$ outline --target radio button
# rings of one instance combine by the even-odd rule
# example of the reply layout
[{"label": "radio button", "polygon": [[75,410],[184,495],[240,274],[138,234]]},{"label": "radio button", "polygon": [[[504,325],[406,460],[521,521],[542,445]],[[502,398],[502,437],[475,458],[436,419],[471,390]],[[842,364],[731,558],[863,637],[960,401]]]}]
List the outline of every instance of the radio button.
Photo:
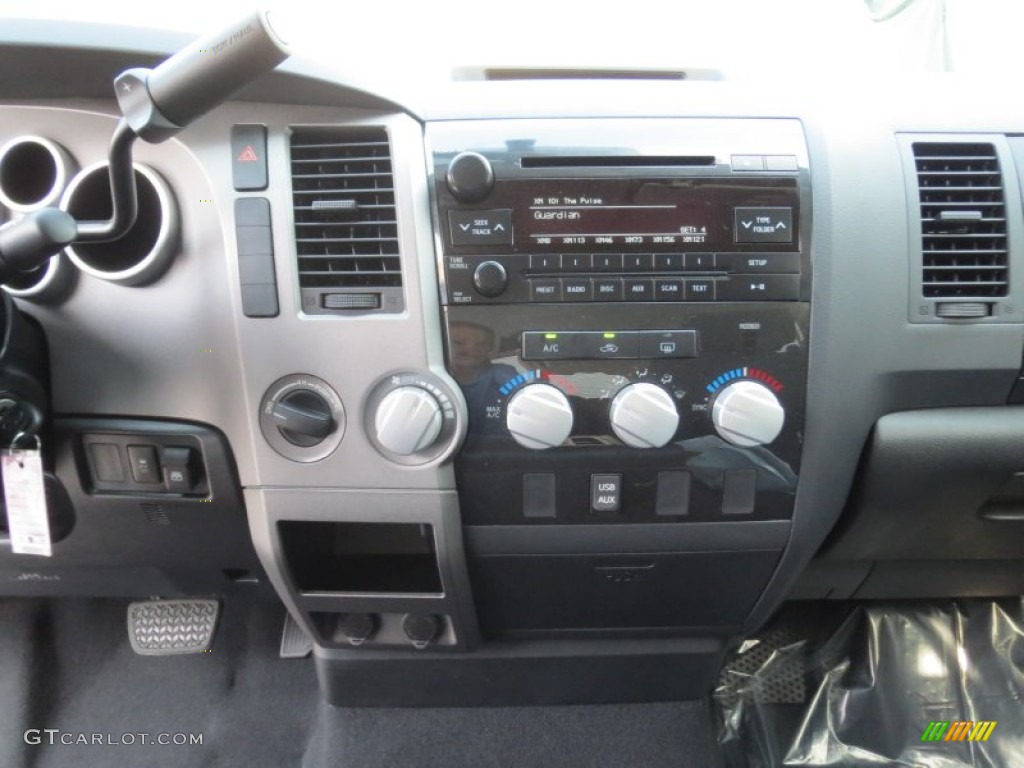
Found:
[{"label": "radio button", "polygon": [[618,278],[598,278],[594,280],[594,301],[623,301],[623,281]]},{"label": "radio button", "polygon": [[661,272],[674,272],[681,271],[684,266],[684,254],[655,254],[655,270]]},{"label": "radio button", "polygon": [[687,253],[684,260],[685,270],[690,272],[697,271],[701,272],[712,271],[714,268],[714,254],[710,253]]},{"label": "radio button", "polygon": [[530,299],[534,302],[557,302],[562,300],[561,280],[556,279],[550,279],[544,280],[532,279],[529,281],[530,289]]},{"label": "radio button", "polygon": [[683,281],[679,279],[656,279],[654,283],[654,291],[655,299],[659,301],[679,301],[683,300]]},{"label": "radio button", "polygon": [[571,272],[589,272],[592,268],[592,258],[591,254],[561,254],[561,267],[562,271]]},{"label": "radio button", "polygon": [[560,267],[560,262],[559,255],[555,254],[534,254],[529,256],[529,268],[531,271],[546,272],[557,272]]},{"label": "radio button", "polygon": [[739,243],[793,243],[793,209],[789,207],[735,207],[734,212],[734,242]]},{"label": "radio button", "polygon": [[500,209],[498,210],[450,210],[448,214],[452,244],[456,246],[500,245],[511,245],[513,241],[511,209]]},{"label": "radio button", "polygon": [[592,301],[594,296],[592,281],[588,278],[567,278],[562,280],[562,293],[564,301]]},{"label": "radio button", "polygon": [[622,254],[595,254],[593,257],[593,264],[595,271],[604,272],[621,272],[623,268]]},{"label": "radio button", "polygon": [[717,269],[746,274],[771,273],[788,273],[799,274],[801,267],[800,253],[722,253],[716,254],[715,265]]},{"label": "radio button", "polygon": [[623,254],[623,271],[628,272],[644,272],[653,270],[653,254]]},{"label": "radio button", "polygon": [[716,298],[716,281],[711,279],[704,279],[700,280],[685,280],[685,301],[714,301]]},{"label": "radio button", "polygon": [[796,275],[734,275],[730,280],[721,282],[718,289],[718,299],[728,301],[775,301],[798,300],[800,277]]},{"label": "radio button", "polygon": [[654,297],[653,294],[653,279],[626,279],[624,282],[624,301],[652,301]]}]

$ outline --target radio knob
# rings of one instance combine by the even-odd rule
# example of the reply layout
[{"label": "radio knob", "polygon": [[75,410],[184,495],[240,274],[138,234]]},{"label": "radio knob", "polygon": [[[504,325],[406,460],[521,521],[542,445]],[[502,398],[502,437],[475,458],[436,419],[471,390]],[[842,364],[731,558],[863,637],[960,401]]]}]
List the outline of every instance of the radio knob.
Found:
[{"label": "radio knob", "polygon": [[771,443],[781,432],[785,418],[785,411],[772,391],[760,383],[744,380],[726,386],[718,395],[712,408],[712,420],[719,435],[728,442],[741,447],[750,447]]},{"label": "radio knob", "polygon": [[611,403],[609,414],[613,430],[618,438],[631,447],[640,448],[663,447],[672,439],[678,429],[680,418],[675,403],[666,391],[651,383],[641,382],[628,385],[618,392]]},{"label": "radio knob", "polygon": [[443,420],[442,409],[436,398],[423,388],[415,385],[400,386],[389,393],[380,401],[374,420],[374,425],[377,439],[384,448],[399,456],[410,456],[433,445],[440,435]]},{"label": "radio knob", "polygon": [[462,152],[452,159],[447,172],[447,184],[452,195],[461,202],[472,203],[483,200],[490,192],[494,184],[494,173],[488,160],[483,156],[475,152]]},{"label": "radio knob", "polygon": [[486,261],[479,264],[474,271],[473,282],[477,292],[486,297],[493,298],[500,296],[507,289],[508,279],[506,269],[501,263],[494,261]]},{"label": "radio knob", "polygon": [[572,409],[568,399],[562,391],[549,384],[531,384],[519,390],[512,396],[507,405],[506,424],[513,438],[522,446],[532,449],[544,449],[560,445],[570,434],[574,419]]}]

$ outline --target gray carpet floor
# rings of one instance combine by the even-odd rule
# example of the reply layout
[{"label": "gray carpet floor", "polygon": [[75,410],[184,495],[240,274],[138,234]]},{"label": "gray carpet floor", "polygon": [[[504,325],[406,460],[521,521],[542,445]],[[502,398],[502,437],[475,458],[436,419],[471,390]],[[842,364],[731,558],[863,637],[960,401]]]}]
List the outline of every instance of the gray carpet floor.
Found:
[{"label": "gray carpet floor", "polygon": [[[125,600],[0,600],[0,698],[7,714],[0,718],[0,766],[15,768],[222,767],[373,768],[377,766],[483,768],[494,766],[581,768],[713,768],[718,765],[705,702],[603,706],[448,709],[345,709],[326,706],[319,697],[312,660],[282,660],[276,657],[284,609],[270,604],[228,600],[224,603],[221,624],[211,652],[187,656],[141,657],[132,652],[125,629]],[[142,733],[152,742],[161,734],[202,734],[202,744],[142,744]],[[52,745],[43,729],[57,729]],[[108,745],[109,740],[136,743]]]}]

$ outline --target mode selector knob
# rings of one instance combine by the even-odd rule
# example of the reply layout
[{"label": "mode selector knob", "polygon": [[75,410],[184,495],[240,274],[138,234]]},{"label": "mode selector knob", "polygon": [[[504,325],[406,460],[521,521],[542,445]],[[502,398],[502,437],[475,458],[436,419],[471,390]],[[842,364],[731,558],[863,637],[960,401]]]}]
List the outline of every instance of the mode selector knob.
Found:
[{"label": "mode selector knob", "polygon": [[410,456],[428,448],[436,442],[441,432],[443,419],[442,408],[439,402],[431,393],[419,386],[405,385],[388,392],[379,403],[374,420],[376,438],[385,449],[399,456]]},{"label": "mode selector knob", "polygon": [[489,298],[494,298],[501,295],[506,289],[508,282],[508,276],[505,268],[500,262],[488,260],[479,264],[474,271],[473,282],[475,289],[482,295]]},{"label": "mode selector knob", "polygon": [[547,449],[562,444],[571,432],[574,418],[570,402],[564,393],[555,386],[548,384],[530,384],[519,390],[512,396],[507,405],[506,424],[513,438],[522,446],[532,449]]},{"label": "mode selector knob", "polygon": [[467,203],[479,202],[489,194],[494,184],[494,174],[490,162],[483,156],[475,152],[462,152],[452,159],[447,172],[447,182],[450,192],[457,200]]},{"label": "mode selector knob", "polygon": [[641,382],[628,385],[618,392],[611,403],[609,415],[613,430],[618,438],[631,447],[642,448],[663,447],[673,438],[679,426],[680,418],[674,401],[666,391],[654,384]]},{"label": "mode selector knob", "polygon": [[272,406],[272,417],[283,437],[290,443],[297,446],[307,447],[317,445],[332,433],[337,428],[333,418],[331,406],[321,395],[312,390],[296,389],[285,395]]},{"label": "mode selector knob", "polygon": [[754,381],[744,380],[727,385],[717,396],[712,407],[712,420],[719,435],[728,442],[741,447],[750,447],[771,443],[781,432],[785,419],[785,411],[773,392],[765,386]]}]

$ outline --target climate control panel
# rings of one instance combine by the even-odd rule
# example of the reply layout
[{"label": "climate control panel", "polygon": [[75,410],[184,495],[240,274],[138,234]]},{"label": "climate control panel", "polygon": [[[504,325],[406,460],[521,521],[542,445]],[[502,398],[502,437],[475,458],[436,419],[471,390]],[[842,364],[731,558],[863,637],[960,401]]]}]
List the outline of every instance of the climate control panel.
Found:
[{"label": "climate control panel", "polygon": [[[531,307],[528,312],[496,307],[448,307],[446,313],[448,370],[461,387],[468,406],[468,439],[455,460],[462,513],[467,524],[694,521],[787,518],[791,513],[800,461],[807,363],[808,305],[796,301],[788,304],[648,306],[642,310],[610,304],[587,311],[556,305]],[[621,475],[622,502],[612,514],[590,504],[593,477]]]}]

